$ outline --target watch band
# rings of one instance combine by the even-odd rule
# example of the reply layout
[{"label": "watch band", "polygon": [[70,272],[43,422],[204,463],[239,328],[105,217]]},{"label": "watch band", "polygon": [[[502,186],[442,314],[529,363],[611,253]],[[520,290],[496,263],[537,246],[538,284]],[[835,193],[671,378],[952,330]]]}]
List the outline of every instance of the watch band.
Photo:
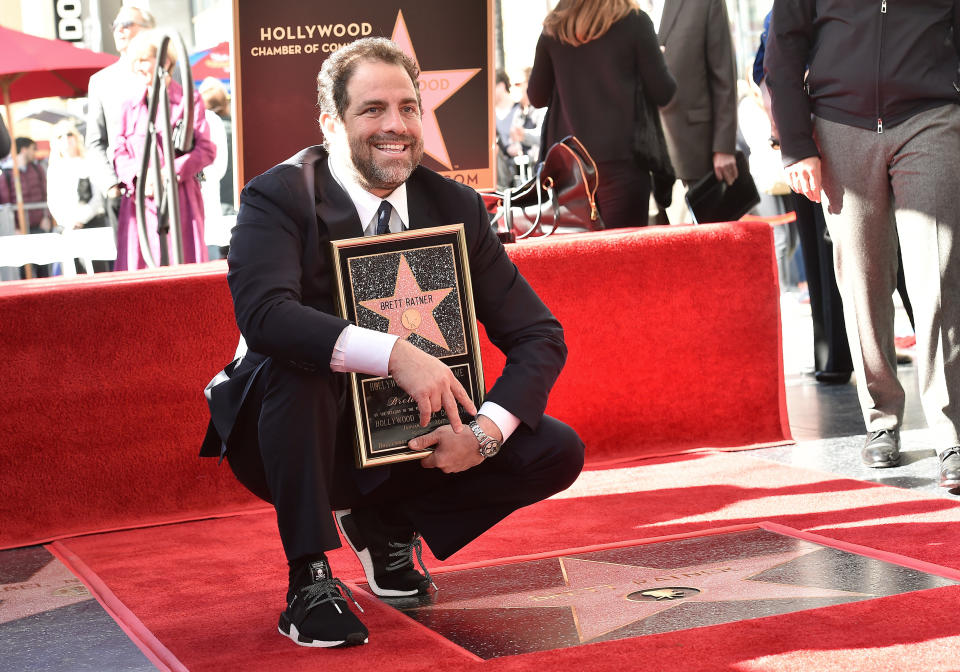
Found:
[{"label": "watch band", "polygon": [[500,446],[500,442],[486,434],[479,425],[475,419],[469,422],[468,426],[471,430],[477,439],[479,444],[478,448],[480,453],[484,458],[494,456],[499,452]]}]

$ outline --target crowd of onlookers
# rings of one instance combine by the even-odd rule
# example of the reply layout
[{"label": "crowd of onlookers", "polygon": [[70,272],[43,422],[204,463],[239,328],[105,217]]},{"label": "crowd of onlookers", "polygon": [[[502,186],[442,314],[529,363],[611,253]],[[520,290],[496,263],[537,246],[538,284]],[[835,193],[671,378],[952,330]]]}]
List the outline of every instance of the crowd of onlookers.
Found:
[{"label": "crowd of onlookers", "polygon": [[[153,196],[161,194],[165,184],[155,185],[154,170],[147,170],[143,187],[145,227],[138,227],[135,198],[137,185],[149,136],[154,142],[148,111],[157,68],[157,50],[163,34],[151,12],[133,1],[122,5],[111,28],[120,59],[91,77],[88,90],[86,118],[61,121],[53,127],[47,157],[37,157],[38,144],[30,137],[16,137],[9,157],[0,162],[0,233],[12,233],[17,224],[14,161],[18,171],[28,233],[46,233],[111,226],[117,249],[116,260],[94,261],[91,271],[139,269],[161,260],[158,216],[170,221],[169,201]],[[198,85],[193,101],[193,141],[172,157],[176,187],[168,179],[165,186],[178,195],[180,229],[183,251],[180,260],[186,263],[220,258],[228,245],[234,212],[229,92],[222,81],[208,77]],[[182,128],[183,115],[190,107],[177,80],[178,67],[172,43],[160,67],[170,104],[170,127]],[[61,263],[29,266],[34,278],[64,273]],[[156,138],[158,165],[167,166],[160,140]]]}]

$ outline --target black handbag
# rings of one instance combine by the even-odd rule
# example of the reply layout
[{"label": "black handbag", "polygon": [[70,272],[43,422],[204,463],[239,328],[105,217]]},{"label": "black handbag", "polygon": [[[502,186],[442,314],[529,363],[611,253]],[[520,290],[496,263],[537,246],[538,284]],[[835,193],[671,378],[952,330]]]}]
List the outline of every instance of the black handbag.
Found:
[{"label": "black handbag", "polygon": [[[542,162],[538,164],[535,176],[522,185],[502,192],[493,192],[492,196],[498,200],[497,212],[492,221],[493,226],[503,228],[517,239],[550,235],[557,232],[580,232],[601,230],[605,228],[596,203],[596,196],[599,179],[596,163],[581,142],[574,136],[568,136],[548,149]],[[550,225],[549,231],[543,228]]]}]

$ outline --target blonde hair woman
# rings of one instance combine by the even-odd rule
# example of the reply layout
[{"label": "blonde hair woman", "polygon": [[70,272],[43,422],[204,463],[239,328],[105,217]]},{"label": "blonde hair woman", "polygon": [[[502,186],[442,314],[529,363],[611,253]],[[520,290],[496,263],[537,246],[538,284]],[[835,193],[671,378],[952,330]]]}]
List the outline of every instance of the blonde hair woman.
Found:
[{"label": "blonde hair woman", "polygon": [[670,101],[676,90],[676,83],[668,71],[650,19],[633,0],[561,0],[545,19],[527,89],[529,100],[536,107],[548,107],[541,146],[541,153],[568,135],[578,136],[598,164],[599,182],[597,197],[599,210],[607,228],[647,225],[651,182],[649,157],[638,151],[638,139],[647,131],[646,124],[659,122],[646,111],[647,102],[662,106]]},{"label": "blonde hair woman", "polygon": [[103,197],[91,179],[92,169],[85,156],[83,138],[72,122],[62,121],[54,127],[47,174],[47,195],[48,209],[58,225],[65,229],[72,229],[105,225]]}]

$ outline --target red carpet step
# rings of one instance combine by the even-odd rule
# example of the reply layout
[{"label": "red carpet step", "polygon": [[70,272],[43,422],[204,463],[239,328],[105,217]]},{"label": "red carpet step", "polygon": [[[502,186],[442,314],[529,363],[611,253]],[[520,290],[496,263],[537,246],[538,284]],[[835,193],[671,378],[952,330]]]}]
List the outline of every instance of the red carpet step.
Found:
[{"label": "red carpet step", "polygon": [[[16,282],[0,284],[0,344],[0,395],[5,400],[0,443],[0,549],[81,533],[198,518],[262,506],[238,485],[227,468],[196,457],[207,424],[203,385],[232,358],[238,338],[222,261],[148,272],[105,274],[91,278]],[[596,464],[713,447],[736,448],[788,441],[781,358],[777,277],[770,227],[762,222],[699,226],[661,227],[567,236],[508,246],[510,256],[564,325],[570,359],[551,397],[548,412],[570,423],[586,441],[588,462]],[[503,364],[502,356],[483,338],[485,379],[492,382]]]}]

